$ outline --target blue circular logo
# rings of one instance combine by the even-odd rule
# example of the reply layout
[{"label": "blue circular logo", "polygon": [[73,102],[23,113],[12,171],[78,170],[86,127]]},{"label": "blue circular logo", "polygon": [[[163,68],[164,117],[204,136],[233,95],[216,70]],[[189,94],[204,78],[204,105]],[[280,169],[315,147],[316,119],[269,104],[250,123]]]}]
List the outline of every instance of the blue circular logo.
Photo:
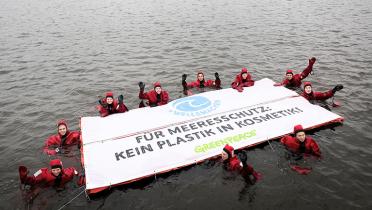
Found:
[{"label": "blue circular logo", "polygon": [[205,97],[201,96],[192,96],[194,97],[189,97],[180,99],[176,101],[173,105],[174,108],[180,111],[189,112],[197,111],[202,110],[210,106],[211,105],[211,101]]},{"label": "blue circular logo", "polygon": [[188,116],[198,116],[206,114],[214,110],[220,105],[220,101],[214,101],[212,104],[212,101],[207,98],[203,96],[192,96],[190,97],[182,98],[177,100],[173,102],[172,106],[174,110],[172,112],[177,115]]}]

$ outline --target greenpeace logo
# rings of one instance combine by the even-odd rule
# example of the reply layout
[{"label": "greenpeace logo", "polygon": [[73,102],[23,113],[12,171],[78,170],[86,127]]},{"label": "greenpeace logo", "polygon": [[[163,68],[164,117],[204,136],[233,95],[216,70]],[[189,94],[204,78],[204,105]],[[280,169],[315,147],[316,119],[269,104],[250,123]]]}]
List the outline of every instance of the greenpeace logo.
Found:
[{"label": "greenpeace logo", "polygon": [[184,116],[201,116],[211,112],[217,109],[220,105],[221,104],[220,100],[218,100],[212,101],[205,97],[201,96],[192,96],[190,97],[182,98],[172,102],[172,106],[171,113],[172,111],[175,115]]}]

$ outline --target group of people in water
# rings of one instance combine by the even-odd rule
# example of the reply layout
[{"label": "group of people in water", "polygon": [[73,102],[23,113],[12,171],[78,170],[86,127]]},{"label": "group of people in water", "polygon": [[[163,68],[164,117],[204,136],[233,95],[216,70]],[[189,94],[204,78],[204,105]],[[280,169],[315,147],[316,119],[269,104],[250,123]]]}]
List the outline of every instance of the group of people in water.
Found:
[{"label": "group of people in water", "polygon": [[[73,180],[74,176],[79,176],[78,185],[85,185],[85,178],[84,173],[79,173],[74,167],[64,168],[61,160],[57,159],[50,160],[50,169],[46,168],[42,168],[32,175],[28,175],[28,169],[24,166],[19,166],[19,176],[22,184],[33,186],[52,186],[58,189],[63,189],[66,183]],[[54,156],[63,153],[62,149],[76,144],[80,149],[81,143],[81,136],[80,131],[69,131],[66,121],[62,120],[57,123],[57,134],[51,136],[46,140],[43,150],[46,155]],[[253,183],[260,179],[261,174],[255,171],[252,166],[247,164],[247,156],[243,151],[235,155],[233,146],[227,145],[223,149],[221,156],[226,169],[233,171],[239,171],[243,177]],[[317,143],[310,137],[306,135],[304,130],[301,125],[294,126],[293,135],[286,135],[279,141],[291,152],[310,154],[320,158],[321,153]],[[142,100],[139,107],[149,106],[152,107],[164,105],[169,102],[169,95],[167,91],[163,89],[159,82],[154,83],[152,90],[145,92],[145,84],[139,81],[139,99]],[[97,108],[101,117],[105,117],[112,114],[130,111],[123,101],[123,95],[119,95],[116,100],[112,92],[107,92],[104,98],[100,99]],[[301,88],[302,82],[312,71],[316,60],[314,57],[309,60],[307,67],[299,74],[294,74],[294,70],[287,70],[283,81],[274,85],[276,86],[284,86],[288,88]],[[187,77],[186,73],[182,75],[182,85],[184,93],[187,95],[190,88],[202,88],[209,87],[219,89],[221,88],[221,82],[218,72],[214,74],[216,80],[206,80],[203,73],[198,71],[196,80],[192,82],[186,82]],[[325,92],[317,92],[313,91],[311,82],[304,82],[303,89],[301,96],[310,101],[315,100],[325,100],[334,96],[335,92],[343,89],[343,85],[337,85],[332,89]],[[231,84],[232,88],[240,92],[246,87],[254,86],[255,82],[246,68],[242,68],[241,72],[237,74],[234,80]],[[145,104],[143,100],[147,101]]]}]

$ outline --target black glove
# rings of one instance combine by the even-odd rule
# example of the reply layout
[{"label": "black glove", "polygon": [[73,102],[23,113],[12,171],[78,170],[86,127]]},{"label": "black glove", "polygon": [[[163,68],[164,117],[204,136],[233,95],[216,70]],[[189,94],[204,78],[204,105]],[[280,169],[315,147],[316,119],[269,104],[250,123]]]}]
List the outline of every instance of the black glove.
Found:
[{"label": "black glove", "polygon": [[242,163],[246,163],[247,161],[247,156],[245,152],[239,152],[238,155],[238,157]]},{"label": "black glove", "polygon": [[182,76],[182,81],[186,81],[187,76],[188,75],[184,74]]},{"label": "black glove", "polygon": [[145,88],[145,84],[143,82],[139,82],[138,84],[141,90],[143,90]]},{"label": "black glove", "polygon": [[98,102],[100,105],[103,105],[103,103],[101,99],[99,99]]},{"label": "black glove", "polygon": [[215,76],[216,80],[219,79],[219,75],[218,72],[215,72]]},{"label": "black glove", "polygon": [[343,89],[343,85],[339,84],[335,86],[332,91],[334,93],[337,91],[341,91],[339,90]]},{"label": "black glove", "polygon": [[118,98],[119,105],[120,104],[124,103],[123,102],[123,95],[119,95]]}]

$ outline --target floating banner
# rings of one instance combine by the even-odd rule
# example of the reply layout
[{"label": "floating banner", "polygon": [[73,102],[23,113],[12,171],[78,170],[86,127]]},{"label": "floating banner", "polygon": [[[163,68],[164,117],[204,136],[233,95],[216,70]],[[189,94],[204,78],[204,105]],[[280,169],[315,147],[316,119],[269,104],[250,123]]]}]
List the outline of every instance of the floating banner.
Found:
[{"label": "floating banner", "polygon": [[296,93],[283,87],[275,87],[273,80],[263,79],[256,82],[253,87],[245,88],[243,92],[239,92],[231,88],[207,92],[190,96],[173,101],[166,105],[152,108],[144,108],[132,110],[126,113],[111,115],[105,118],[97,117],[81,117],[81,126],[83,145],[82,161],[84,165],[86,177],[86,188],[89,193],[96,193],[108,187],[126,183],[156,174],[166,172],[204,160],[220,154],[225,144],[230,144],[236,149],[252,146],[292,132],[294,125],[301,124],[307,129],[316,127],[335,122],[342,122],[343,118],[321,107],[310,103]]}]

